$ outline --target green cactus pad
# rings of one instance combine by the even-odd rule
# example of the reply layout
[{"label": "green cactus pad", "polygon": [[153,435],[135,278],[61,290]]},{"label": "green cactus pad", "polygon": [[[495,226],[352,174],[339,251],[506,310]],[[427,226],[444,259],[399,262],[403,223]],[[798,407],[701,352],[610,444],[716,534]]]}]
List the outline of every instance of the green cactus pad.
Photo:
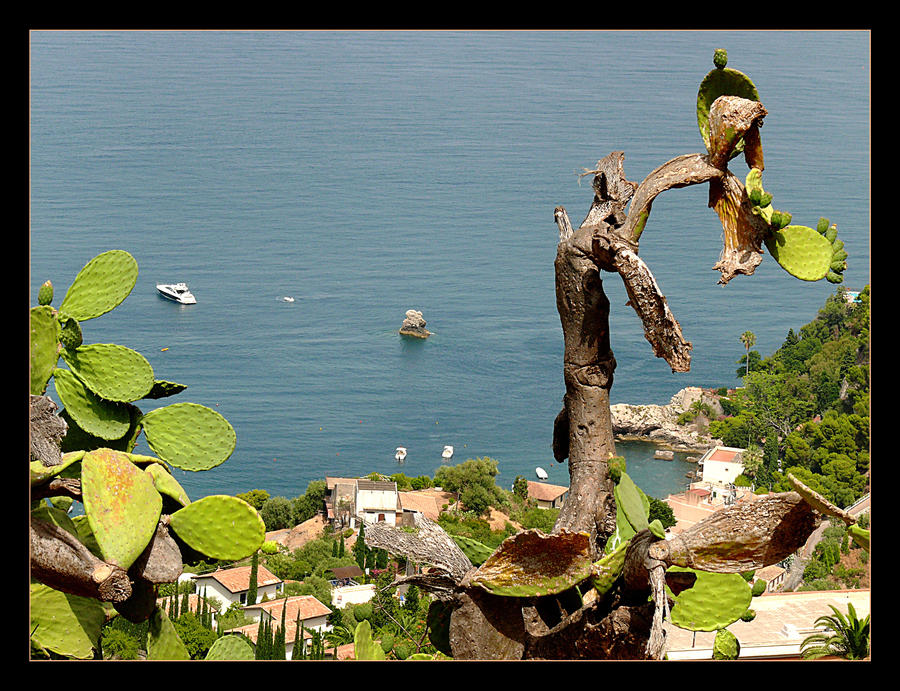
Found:
[{"label": "green cactus pad", "polygon": [[825,277],[832,259],[833,252],[831,243],[812,228],[796,225],[791,225],[774,232],[765,239],[766,246],[773,257],[787,272],[799,279],[809,281],[816,281]]},{"label": "green cactus pad", "polygon": [[61,592],[39,583],[32,582],[30,586],[30,628],[34,631],[31,637],[33,644],[62,656],[79,659],[92,659],[94,648],[99,647],[101,628],[105,621],[104,609],[97,600]]},{"label": "green cactus pad", "polygon": [[744,578],[738,573],[725,574],[705,572],[672,565],[667,571],[674,572],[692,572],[697,576],[693,586],[681,591],[676,597],[667,586],[668,595],[673,598],[675,603],[671,611],[671,622],[678,627],[694,631],[713,631],[724,628],[736,621],[746,612],[752,599],[751,588]]},{"label": "green cactus pad", "polygon": [[91,391],[70,371],[62,369],[55,369],[53,375],[56,392],[66,411],[82,430],[91,435],[107,440],[121,439],[131,427],[131,413],[125,405],[102,399]]},{"label": "green cactus pad", "polygon": [[72,371],[87,387],[101,398],[117,402],[129,402],[141,399],[150,392],[154,385],[154,376],[152,366],[140,353],[123,346],[112,344],[93,344],[80,347],[76,350],[63,350],[61,354],[63,359]]},{"label": "green cactus pad", "polygon": [[457,535],[451,535],[452,538],[472,563],[473,565],[477,566],[481,564],[492,554],[494,550],[480,542],[471,538]]},{"label": "green cactus pad", "polygon": [[130,254],[122,250],[110,250],[95,257],[82,268],[69,288],[60,306],[59,311],[80,321],[92,319],[112,310],[128,296],[136,283],[138,272],[137,262]]},{"label": "green cactus pad", "polygon": [[71,465],[79,463],[82,459],[85,451],[78,453],[63,454],[61,463],[53,466],[46,466],[39,461],[31,461],[29,464],[30,486],[33,487],[47,482],[67,470]]},{"label": "green cactus pad", "polygon": [[93,533],[87,516],[83,514],[72,518],[73,522],[76,528],[79,541],[87,547],[89,551],[99,559],[103,559],[102,551]]},{"label": "green cactus pad", "polygon": [[740,653],[740,644],[735,635],[726,629],[720,629],[716,631],[713,648],[713,659],[718,660],[734,660],[738,658]]},{"label": "green cactus pad", "polygon": [[147,399],[158,399],[175,395],[185,390],[188,386],[163,380],[155,381],[151,390],[143,397]]},{"label": "green cactus pad", "polygon": [[38,304],[43,306],[52,304],[54,292],[53,286],[51,281],[47,280],[40,286],[38,294]]},{"label": "green cactus pad", "polygon": [[194,471],[208,470],[224,462],[233,452],[236,442],[235,430],[226,419],[211,409],[195,403],[180,403],[169,405],[147,413],[142,418],[143,431],[152,450],[162,459],[180,469]]},{"label": "green cactus pad", "polygon": [[255,652],[252,645],[243,637],[239,635],[227,634],[216,640],[210,648],[205,658],[207,660],[255,660]]},{"label": "green cactus pad", "polygon": [[365,620],[357,625],[354,634],[354,658],[357,660],[385,660],[386,656],[378,641],[375,641],[373,637],[370,623]]},{"label": "green cactus pad", "polygon": [[628,540],[621,543],[610,553],[592,564],[591,573],[591,581],[595,589],[602,595],[610,590],[623,571],[624,563],[628,545]]},{"label": "green cactus pad", "polygon": [[190,656],[184,644],[178,635],[173,624],[169,619],[165,611],[157,606],[149,621],[149,627],[147,643],[148,660],[189,660]]},{"label": "green cactus pad", "polygon": [[30,314],[30,394],[35,395],[43,395],[55,368],[59,357],[57,349],[59,327],[52,308],[48,306],[31,307]]},{"label": "green cactus pad", "polygon": [[85,454],[82,460],[82,487],[83,501],[90,525],[106,561],[127,570],[148,544],[155,534],[162,507],[162,500],[154,485],[152,477],[132,464],[124,453],[108,449],[99,449]]},{"label": "green cactus pad", "polygon": [[621,507],[629,523],[636,533],[648,527],[648,520],[649,502],[627,473],[623,472],[619,482],[614,489],[616,504]]},{"label": "green cactus pad", "polygon": [[665,529],[659,519],[655,519],[649,523],[648,528],[653,535],[659,539],[665,539]]},{"label": "green cactus pad", "polygon": [[105,439],[91,434],[84,430],[73,418],[68,411],[64,409],[59,413],[69,427],[65,437],[61,440],[60,447],[63,452],[72,452],[78,450],[90,450],[100,448],[111,448],[116,450],[128,452],[133,448],[140,431],[139,421],[141,414],[140,410],[131,404],[114,404],[106,402],[110,405],[115,405],[126,410],[130,424],[125,434],[116,439]]},{"label": "green cactus pad", "polygon": [[536,529],[521,532],[506,539],[478,569],[470,581],[492,594],[513,597],[532,597],[559,593],[590,577],[592,565],[590,560],[589,537],[587,533],[563,531],[557,534],[547,535]]},{"label": "green cactus pad", "polygon": [[156,463],[150,463],[144,468],[144,472],[151,476],[155,487],[160,494],[167,496],[179,503],[182,507],[191,503],[189,498],[186,492],[174,477],[167,471],[163,465]]},{"label": "green cactus pad", "polygon": [[265,524],[255,509],[245,501],[229,495],[211,495],[191,503],[170,515],[170,528],[182,540],[193,549],[213,559],[226,559],[235,560],[250,556],[259,549],[265,539]]},{"label": "green cactus pad", "polygon": [[862,528],[856,524],[848,526],[848,531],[853,541],[866,551],[870,551],[870,531]]},{"label": "green cactus pad", "polygon": [[[700,85],[697,98],[697,120],[702,138],[708,151],[710,147],[709,128],[709,113],[712,103],[721,96],[725,95],[736,96],[754,101],[759,101],[759,96],[756,88],[750,79],[743,73],[727,67],[716,67],[707,74]],[[732,158],[740,153],[744,147],[743,140],[738,143],[733,152]]]},{"label": "green cactus pad", "polygon": [[49,524],[54,525],[64,530],[77,538],[78,536],[78,531],[71,517],[63,510],[49,506],[41,501],[39,506],[31,511],[30,516]]},{"label": "green cactus pad", "polygon": [[623,544],[627,543],[636,532],[628,520],[622,508],[621,503],[616,501],[616,530],[608,539],[604,549],[607,554],[611,554]]}]

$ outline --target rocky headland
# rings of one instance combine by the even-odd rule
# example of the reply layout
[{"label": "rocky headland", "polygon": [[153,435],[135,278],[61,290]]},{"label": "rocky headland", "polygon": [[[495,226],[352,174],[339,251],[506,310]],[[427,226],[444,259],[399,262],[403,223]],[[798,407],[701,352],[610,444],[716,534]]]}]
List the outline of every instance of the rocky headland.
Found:
[{"label": "rocky headland", "polygon": [[611,406],[613,430],[616,440],[650,442],[662,447],[678,451],[703,451],[713,445],[722,444],[720,440],[712,439],[707,432],[709,417],[701,414],[686,424],[678,424],[678,417],[689,409],[696,400],[709,406],[715,416],[722,415],[722,409],[717,396],[713,391],[696,387],[686,387],[672,396],[669,405],[644,405],[616,404]]}]

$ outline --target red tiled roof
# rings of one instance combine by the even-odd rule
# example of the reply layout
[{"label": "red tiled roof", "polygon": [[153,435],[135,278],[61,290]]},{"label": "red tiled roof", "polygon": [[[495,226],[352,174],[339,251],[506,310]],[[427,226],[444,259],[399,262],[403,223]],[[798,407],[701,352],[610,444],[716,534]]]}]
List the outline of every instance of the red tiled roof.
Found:
[{"label": "red tiled roof", "polygon": [[705,460],[707,461],[736,462],[736,458],[741,452],[718,448]]},{"label": "red tiled roof", "polygon": [[568,492],[569,488],[567,487],[532,481],[528,479],[527,484],[529,497],[538,500],[551,502]]},{"label": "red tiled roof", "polygon": [[[198,576],[196,578],[204,578],[209,577],[214,579],[220,583],[232,593],[238,593],[249,589],[251,566],[244,566],[221,570]],[[270,572],[263,565],[259,565],[257,573],[257,586],[260,587],[282,583],[282,580]]]},{"label": "red tiled roof", "polygon": [[331,610],[311,594],[278,599],[252,605],[245,606],[245,610],[257,608],[264,610],[269,613],[273,620],[280,622],[282,614],[282,608],[286,606],[285,617],[286,622],[295,622],[299,614],[300,621],[306,621],[313,618],[330,614]]}]

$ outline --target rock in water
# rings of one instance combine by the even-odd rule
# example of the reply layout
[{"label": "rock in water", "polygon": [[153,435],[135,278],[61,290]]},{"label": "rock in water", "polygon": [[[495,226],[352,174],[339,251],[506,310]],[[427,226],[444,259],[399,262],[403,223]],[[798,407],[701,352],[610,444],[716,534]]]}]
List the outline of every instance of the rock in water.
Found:
[{"label": "rock in water", "polygon": [[422,312],[415,310],[408,310],[405,315],[405,318],[398,332],[402,335],[425,339],[432,334],[425,328],[426,322],[422,316]]}]

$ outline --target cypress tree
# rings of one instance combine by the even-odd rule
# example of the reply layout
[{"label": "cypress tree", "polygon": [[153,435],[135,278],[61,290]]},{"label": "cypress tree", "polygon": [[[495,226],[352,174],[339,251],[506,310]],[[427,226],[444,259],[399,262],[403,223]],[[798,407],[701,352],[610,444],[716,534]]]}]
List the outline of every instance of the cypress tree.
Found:
[{"label": "cypress tree", "polygon": [[252,555],[250,576],[249,583],[249,587],[247,595],[247,605],[252,605],[256,604],[257,594],[258,566],[258,551]]},{"label": "cypress tree", "polygon": [[342,533],[340,540],[338,555],[339,557],[343,557],[345,554],[345,546],[344,537]]},{"label": "cypress tree", "polygon": [[189,595],[186,590],[182,597],[181,606],[181,610],[179,616],[185,613],[190,610],[189,603]]},{"label": "cypress tree", "polygon": [[301,626],[299,613],[298,609],[295,631],[294,641],[291,660],[297,660],[302,659],[302,650],[300,640],[300,630]]},{"label": "cypress tree", "polygon": [[285,643],[285,622],[286,600],[282,607],[281,620],[281,624],[275,635],[274,649],[273,654],[273,659],[280,660],[286,660]]},{"label": "cypress tree", "polygon": [[258,626],[255,654],[255,659],[259,660],[266,659],[263,657],[265,646],[265,628],[264,617],[261,616]]},{"label": "cypress tree", "polygon": [[338,556],[338,546],[337,542],[333,541],[332,544],[332,551],[331,556],[334,557]]}]

